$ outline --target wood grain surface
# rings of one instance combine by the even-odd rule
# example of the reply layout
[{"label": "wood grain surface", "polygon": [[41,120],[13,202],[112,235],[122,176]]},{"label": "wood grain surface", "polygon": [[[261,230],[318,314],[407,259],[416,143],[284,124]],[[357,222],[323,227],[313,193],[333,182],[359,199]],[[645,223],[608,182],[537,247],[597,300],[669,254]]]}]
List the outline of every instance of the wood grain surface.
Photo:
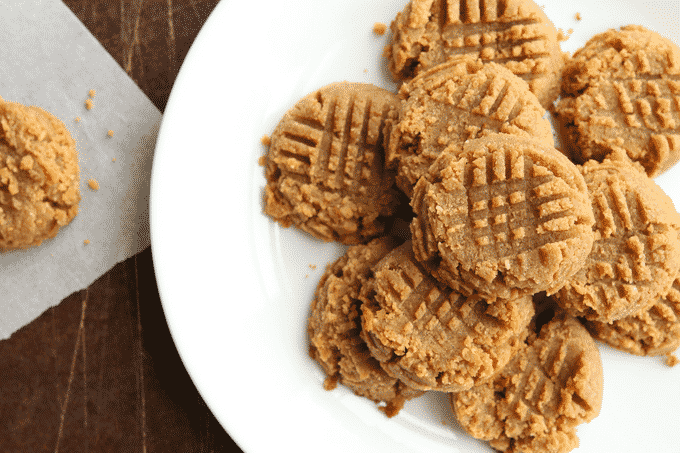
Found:
[{"label": "wood grain surface", "polygon": [[[181,361],[168,330],[157,289],[150,248],[112,268],[89,287],[72,295],[0,344],[0,452],[241,452],[217,421],[195,388]],[[159,109],[163,112],[175,79],[188,50],[218,0],[63,0]]]}]

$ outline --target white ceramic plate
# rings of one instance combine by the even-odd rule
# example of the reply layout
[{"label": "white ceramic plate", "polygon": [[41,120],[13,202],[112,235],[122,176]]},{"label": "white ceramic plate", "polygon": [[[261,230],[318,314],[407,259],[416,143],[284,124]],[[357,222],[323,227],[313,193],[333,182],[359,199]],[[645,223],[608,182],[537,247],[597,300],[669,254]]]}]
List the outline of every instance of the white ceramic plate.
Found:
[{"label": "white ceramic plate", "polygon": [[[345,80],[370,82],[390,89],[394,87],[384,69],[381,53],[387,37],[372,34],[374,22],[389,23],[407,0],[298,0],[250,2],[223,0],[215,9],[191,49],[173,89],[157,143],[151,187],[151,224],[153,255],[161,297],[170,328],[186,368],[214,414],[246,453],[268,453],[290,448],[303,452],[489,452],[490,448],[462,433],[450,414],[447,398],[435,392],[408,403],[398,416],[389,420],[372,404],[341,387],[331,392],[322,390],[323,373],[307,355],[306,318],[313,291],[325,265],[343,253],[344,247],[320,242],[293,229],[282,229],[262,214],[263,170],[256,161],[265,152],[259,138],[271,132],[284,112],[302,96],[330,82]],[[580,452],[680,452],[680,366],[670,369],[654,358],[638,358],[601,346],[604,369],[604,400],[600,417],[579,429]],[[615,26],[638,22],[679,42],[680,1],[581,0],[576,1],[544,0],[546,13],[562,30],[575,29],[562,49],[573,51],[594,34]],[[680,176],[678,167],[659,180],[679,204],[680,190],[671,183]]]}]

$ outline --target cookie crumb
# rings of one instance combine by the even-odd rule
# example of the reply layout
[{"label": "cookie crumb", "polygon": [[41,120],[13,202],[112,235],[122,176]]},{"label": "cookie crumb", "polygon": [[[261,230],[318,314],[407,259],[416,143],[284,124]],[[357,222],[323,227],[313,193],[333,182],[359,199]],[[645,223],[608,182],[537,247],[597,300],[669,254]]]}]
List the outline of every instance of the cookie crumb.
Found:
[{"label": "cookie crumb", "polygon": [[575,20],[579,21],[582,20],[582,17],[580,13],[578,11],[575,15]]},{"label": "cookie crumb", "polygon": [[566,33],[560,28],[559,30],[558,28],[557,41],[559,42],[563,42],[568,40],[573,32],[573,29],[569,29]]},{"label": "cookie crumb", "polygon": [[265,135],[262,136],[261,141],[262,144],[267,147],[271,145],[271,138],[270,136],[265,134]]},{"label": "cookie crumb", "polygon": [[114,158],[116,157],[112,158],[112,162],[116,162],[116,158]]},{"label": "cookie crumb", "polygon": [[94,104],[92,100],[90,99],[88,99],[85,101],[85,105],[88,110],[91,110],[94,106]]},{"label": "cookie crumb", "polygon": [[680,363],[680,359],[672,353],[667,353],[665,362],[667,366],[672,367],[673,367],[679,363]]},{"label": "cookie crumb", "polygon": [[94,98],[96,94],[96,91],[94,89],[90,89],[88,93],[88,94],[90,98]]},{"label": "cookie crumb", "polygon": [[74,121],[77,123],[78,123],[82,120],[81,119],[80,117],[76,117]]},{"label": "cookie crumb", "polygon": [[88,239],[86,239],[83,241],[85,245],[90,244],[90,240]]},{"label": "cookie crumb", "polygon": [[108,130],[107,134],[109,138],[110,137],[113,137],[114,133],[114,131],[112,130]]},{"label": "cookie crumb", "polygon": [[377,35],[384,35],[387,29],[387,25],[383,23],[377,22],[373,25],[373,32]]},{"label": "cookie crumb", "polygon": [[309,264],[309,268],[313,270],[315,270],[317,266],[314,264]]},{"label": "cookie crumb", "polygon": [[98,181],[92,178],[88,180],[88,184],[91,189],[96,191],[97,190],[100,188]]}]

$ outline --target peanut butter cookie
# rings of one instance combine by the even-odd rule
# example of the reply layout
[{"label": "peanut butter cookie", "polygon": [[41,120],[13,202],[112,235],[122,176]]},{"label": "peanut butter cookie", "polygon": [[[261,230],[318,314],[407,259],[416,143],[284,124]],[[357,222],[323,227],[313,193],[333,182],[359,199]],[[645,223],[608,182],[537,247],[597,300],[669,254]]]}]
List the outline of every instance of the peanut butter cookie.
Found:
[{"label": "peanut butter cookie", "polygon": [[509,453],[566,453],[578,446],[576,427],[593,419],[598,415],[602,404],[603,386],[603,370],[598,349],[588,332],[572,317],[559,315],[540,329],[540,334],[532,334],[520,350],[498,375],[488,382],[466,391],[450,395],[453,411],[463,428],[473,437],[488,441],[494,449]]},{"label": "peanut butter cookie", "polygon": [[459,57],[425,71],[401,87],[399,95],[406,100],[388,145],[387,165],[398,165],[397,185],[409,196],[418,179],[422,176],[445,147],[457,144],[461,144],[468,140],[500,132],[535,139],[550,145],[554,145],[550,122],[544,117],[545,111],[523,81],[501,66],[494,63],[485,64],[469,57]]},{"label": "peanut butter cookie", "polygon": [[502,134],[467,141],[460,150],[444,151],[416,185],[411,203],[416,215],[411,225],[415,256],[439,279],[464,294],[479,292],[490,298],[508,298],[545,291],[553,294],[582,266],[591,249],[593,241],[592,227],[594,220],[584,179],[575,165],[553,147],[535,141]]},{"label": "peanut butter cookie", "polygon": [[680,160],[680,110],[678,103],[680,92],[680,48],[669,40],[640,26],[627,26],[617,30],[609,30],[592,38],[583,48],[576,52],[566,66],[561,99],[555,107],[563,129],[568,152],[576,162],[583,163],[590,159],[601,161],[614,150],[624,151],[632,160],[640,163],[651,178],[660,174]]},{"label": "peanut butter cookie", "polygon": [[380,408],[390,417],[397,414],[406,400],[419,396],[422,392],[409,387],[402,382],[388,375],[370,354],[364,341],[360,338],[361,322],[361,303],[357,296],[361,286],[370,276],[372,266],[400,243],[396,239],[388,237],[373,240],[368,245],[358,245],[350,247],[344,255],[327,268],[318,285],[312,305],[308,325],[308,333],[310,340],[310,354],[322,367],[327,376],[324,386],[328,391],[335,388],[338,382],[350,388],[355,394],[368,398],[377,403],[386,404]]},{"label": "peanut butter cookie", "polygon": [[540,7],[530,0],[411,0],[403,11],[399,13],[391,25],[392,37],[386,50],[390,71],[396,80],[408,79],[433,66],[455,56],[468,55],[481,60],[500,64],[525,81],[544,107],[548,108],[558,96],[564,58],[557,40],[557,31]]},{"label": "peanut butter cookie", "polygon": [[285,227],[294,225],[322,240],[353,244],[364,242],[381,234],[385,228],[384,217],[391,215],[396,207],[398,191],[394,186],[394,174],[384,170],[384,147],[392,123],[397,119],[400,103],[396,95],[373,85],[343,82],[331,84],[306,96],[285,114],[273,133],[265,163],[267,183],[264,196],[266,213]]},{"label": "peanut butter cookie", "polygon": [[670,199],[657,184],[641,171],[632,166],[622,155],[618,160],[606,159],[602,162],[590,161],[581,167],[588,189],[595,217],[594,232],[595,238],[592,250],[580,269],[555,296],[559,304],[574,315],[582,316],[590,320],[608,323],[637,313],[648,308],[669,291],[680,267],[680,243],[678,236],[680,218]]},{"label": "peanut butter cookie", "polygon": [[596,321],[586,321],[585,326],[595,338],[615,348],[640,356],[654,356],[663,355],[673,352],[680,344],[680,278],[676,278],[669,292],[664,296],[660,298],[648,309],[633,315],[614,321],[609,324]]},{"label": "peanut butter cookie", "polygon": [[62,122],[41,108],[33,106],[28,107],[14,102],[7,102],[0,98],[0,250],[14,249],[40,245],[44,240],[55,236],[60,228],[68,224],[78,214],[79,192],[79,166],[75,142]]},{"label": "peanut butter cookie", "polygon": [[469,388],[490,378],[506,364],[521,345],[534,312],[532,300],[529,296],[490,303],[478,295],[464,296],[434,280],[414,257],[411,242],[406,242],[383,258],[374,268],[374,276],[363,286],[360,296],[363,301],[362,334],[373,356],[379,360],[387,373],[414,388],[422,390],[459,391]]}]

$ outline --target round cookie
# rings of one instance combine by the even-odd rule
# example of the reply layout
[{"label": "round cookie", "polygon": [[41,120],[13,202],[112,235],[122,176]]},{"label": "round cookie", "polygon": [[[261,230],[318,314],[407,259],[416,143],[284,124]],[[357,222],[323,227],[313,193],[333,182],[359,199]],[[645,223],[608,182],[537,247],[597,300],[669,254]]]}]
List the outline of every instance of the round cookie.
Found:
[{"label": "round cookie", "polygon": [[575,162],[583,163],[590,159],[601,161],[614,150],[624,151],[632,160],[640,163],[651,178],[660,174],[680,160],[680,112],[678,104],[680,93],[680,48],[669,40],[640,26],[627,26],[617,30],[612,29],[595,36],[567,62],[562,89],[562,99],[555,105],[559,122],[564,132],[567,151]]},{"label": "round cookie", "polygon": [[445,147],[460,144],[468,140],[500,132],[538,140],[553,146],[553,137],[549,121],[544,117],[545,111],[523,81],[501,66],[494,63],[485,64],[481,61],[466,57],[459,57],[425,71],[411,81],[402,86],[399,94],[406,100],[401,111],[398,124],[393,128],[387,152],[387,166],[398,165],[397,184],[407,195],[411,195],[413,187]]},{"label": "round cookie", "polygon": [[391,125],[397,118],[400,102],[395,94],[369,84],[341,82],[326,86],[306,96],[284,115],[272,135],[266,161],[265,213],[285,227],[293,225],[324,241],[336,241],[346,244],[357,244],[380,235],[385,228],[384,218],[392,214],[397,204],[398,191],[394,186],[394,174],[384,170],[384,149]]},{"label": "round cookie", "polygon": [[62,122],[41,108],[5,101],[0,97],[0,250],[5,250],[39,245],[46,239],[54,237],[60,228],[66,225],[77,215],[80,198],[78,157],[74,141]]},{"label": "round cookie", "polygon": [[678,237],[680,218],[670,199],[656,183],[622,157],[618,160],[607,159],[600,163],[591,160],[581,167],[588,189],[595,218],[593,229],[595,238],[591,252],[585,260],[582,267],[555,296],[558,303],[572,314],[596,321],[607,323],[632,315],[651,306],[660,297],[667,293],[680,268],[680,241]]},{"label": "round cookie", "polygon": [[575,165],[552,146],[503,134],[467,141],[461,149],[443,152],[416,186],[411,204],[416,214],[411,226],[415,256],[439,279],[465,295],[477,291],[490,298],[507,298],[544,291],[554,293],[581,267],[591,248],[593,241],[592,227],[594,220],[584,179]]},{"label": "round cookie", "polygon": [[366,245],[351,246],[344,255],[327,268],[318,284],[312,304],[308,325],[308,333],[310,341],[310,354],[322,367],[327,376],[323,387],[329,390],[334,389],[339,381],[357,394],[384,405],[380,407],[389,417],[397,414],[406,400],[419,396],[422,392],[408,387],[402,382],[386,374],[377,361],[370,354],[365,343],[360,337],[361,323],[361,303],[357,296],[361,286],[370,276],[372,266],[398,245],[399,241],[392,237],[377,238]]},{"label": "round cookie", "polygon": [[395,80],[406,80],[437,64],[456,56],[467,55],[486,63],[493,62],[500,64],[524,80],[543,106],[547,109],[558,96],[564,60],[557,38],[555,27],[538,5],[530,0],[411,0],[391,24],[392,36],[386,50],[390,70]]},{"label": "round cookie", "polygon": [[640,356],[656,356],[671,353],[680,345],[680,278],[676,278],[669,292],[664,296],[660,298],[648,309],[636,314],[614,321],[610,324],[594,321],[586,321],[585,326],[595,338],[615,348]]},{"label": "round cookie", "polygon": [[590,335],[574,318],[558,315],[541,329],[538,335],[532,334],[522,348],[497,376],[488,382],[465,391],[451,395],[452,409],[462,427],[473,437],[488,441],[494,449],[509,453],[565,453],[579,446],[576,431],[577,425],[591,421],[598,415],[602,404],[603,386],[603,369],[598,349]]},{"label": "round cookie", "polygon": [[360,296],[363,301],[362,335],[374,357],[378,359],[387,373],[416,389],[452,392],[467,389],[490,378],[506,364],[521,345],[534,312],[530,296],[490,303],[478,295],[464,296],[434,280],[414,257],[411,243],[407,242],[391,252],[374,267],[374,276],[363,285]]}]

